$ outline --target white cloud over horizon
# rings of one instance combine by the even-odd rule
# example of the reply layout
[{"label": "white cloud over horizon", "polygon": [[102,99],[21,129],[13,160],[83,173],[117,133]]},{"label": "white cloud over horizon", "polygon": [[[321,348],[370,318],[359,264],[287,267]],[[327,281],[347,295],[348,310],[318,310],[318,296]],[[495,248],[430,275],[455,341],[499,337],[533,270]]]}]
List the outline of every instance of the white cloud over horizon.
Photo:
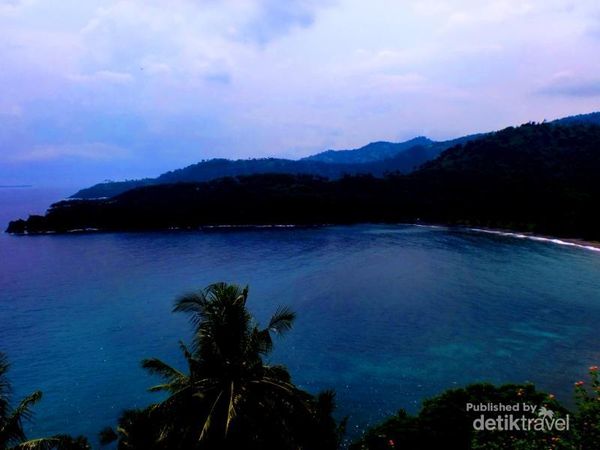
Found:
[{"label": "white cloud over horizon", "polygon": [[[127,170],[134,176],[151,175],[210,157],[299,156],[329,148],[353,148],[375,140],[401,140],[420,135],[443,139],[535,120],[600,110],[600,4],[593,0],[537,0],[409,0],[403,1],[317,0],[149,0],[64,0],[59,3],[36,0],[0,0],[0,177],[24,183],[47,162],[50,181],[57,170],[77,184],[110,178]],[[82,179],[70,168],[77,159],[90,166]],[[107,162],[113,160],[119,167],[112,170]],[[103,160],[94,171],[93,161]]]}]

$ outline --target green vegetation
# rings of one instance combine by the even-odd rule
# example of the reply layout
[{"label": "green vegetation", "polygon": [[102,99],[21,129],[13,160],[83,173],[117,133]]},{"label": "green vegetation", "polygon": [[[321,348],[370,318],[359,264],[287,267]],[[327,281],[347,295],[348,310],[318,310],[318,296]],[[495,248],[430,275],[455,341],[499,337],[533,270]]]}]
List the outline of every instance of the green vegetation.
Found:
[{"label": "green vegetation", "polygon": [[[179,183],[206,182],[220,178],[269,173],[302,174],[337,179],[344,175],[370,174],[379,177],[389,173],[410,173],[426,162],[434,159],[447,149],[484,137],[487,134],[477,134],[446,141],[435,142],[425,137],[417,137],[404,142],[396,143],[382,141],[370,143],[358,149],[346,150],[329,150],[303,158],[298,161],[272,158],[237,160],[215,159],[204,161],[176,170],[165,173],[156,178],[100,183],[76,192],[71,198],[86,199],[109,198],[135,188],[152,185]],[[568,117],[551,122],[557,125],[600,125],[600,113],[592,113]]]},{"label": "green vegetation", "polygon": [[[401,410],[393,417],[367,431],[362,438],[350,446],[350,450],[387,450],[394,449],[417,450],[428,448],[487,450],[584,450],[600,448],[600,381],[597,366],[591,366],[589,372],[591,381],[588,389],[584,381],[575,382],[576,411],[570,412],[550,394],[537,391],[532,384],[495,386],[488,384],[475,384],[462,388],[449,390],[436,397],[425,400],[418,415],[412,416]],[[518,404],[536,405],[536,411],[532,413],[514,412],[513,416],[546,420],[545,429],[486,431],[474,429],[474,421],[484,413],[465,410],[468,403],[473,404],[511,405]],[[550,429],[548,423],[569,417],[569,430]],[[502,412],[485,413],[485,416],[493,418],[507,414]]]},{"label": "green vegetation", "polygon": [[269,174],[223,178],[204,183],[164,184],[137,188],[107,200],[81,200],[57,203],[43,216],[31,216],[28,220],[12,221],[7,231],[14,233],[64,232],[80,229],[91,229],[117,231],[138,230],[193,229],[209,225],[317,224],[330,223],[343,224],[365,222],[419,222],[510,229],[565,237],[600,240],[600,214],[596,206],[600,193],[597,175],[600,171],[600,125],[575,125],[528,124],[517,128],[509,128],[454,147],[410,175],[395,174],[380,178],[369,175],[347,176],[334,181],[307,175]]},{"label": "green vegetation", "polygon": [[32,406],[41,400],[42,394],[39,390],[20,401],[16,407],[11,407],[10,396],[11,387],[7,377],[9,366],[5,355],[0,352],[0,450],[86,450],[91,448],[85,438],[81,437],[73,438],[67,435],[58,435],[46,438],[28,440],[23,429],[23,422],[32,419]]},{"label": "green vegetation", "polygon": [[[333,450],[347,447],[351,450],[428,449],[438,448],[462,450],[510,450],[584,450],[600,448],[600,378],[597,366],[590,367],[590,382],[578,381],[575,385],[576,410],[570,412],[550,394],[537,391],[532,384],[496,386],[482,383],[447,391],[438,396],[425,400],[419,413],[413,416],[402,410],[381,424],[367,431],[354,443],[343,442],[346,420],[336,421],[333,415],[335,407],[334,392],[327,391],[315,396],[296,387],[285,367],[268,364],[265,360],[273,349],[274,338],[291,330],[296,315],[287,308],[279,308],[264,327],[259,326],[247,309],[248,289],[218,282],[198,291],[183,296],[175,302],[174,312],[188,314],[194,335],[189,346],[179,343],[187,367],[183,371],[155,358],[143,360],[142,367],[162,379],[160,383],[149,390],[162,394],[162,399],[143,409],[129,410],[122,413],[115,428],[108,427],[99,433],[102,445],[115,444],[119,450],[161,450],[180,449],[193,450],[232,449],[267,450]],[[5,376],[8,365],[2,355],[0,359],[0,450],[52,449],[79,450],[91,448],[85,438],[73,438],[65,435],[26,441],[21,421],[31,418],[30,408],[42,395],[38,392],[26,398],[14,410],[10,407],[8,395],[9,386]],[[483,429],[477,425],[477,420],[503,416],[506,411],[483,411],[471,408],[468,405],[521,405],[521,409],[511,414],[539,421],[568,423],[568,429],[548,427],[513,430]],[[535,406],[535,410],[525,410],[525,405]]]},{"label": "green vegetation", "polygon": [[161,377],[163,382],[149,390],[167,393],[167,398],[143,410],[128,411],[121,417],[117,430],[106,429],[102,433],[102,441],[106,443],[118,438],[120,449],[266,449],[296,449],[333,450],[339,447],[344,425],[337,425],[331,415],[335,407],[333,392],[324,392],[315,397],[299,389],[292,382],[286,367],[266,364],[263,359],[273,350],[273,335],[280,335],[291,329],[296,314],[285,308],[278,309],[265,328],[260,328],[246,308],[248,290],[218,282],[196,293],[186,295],[177,300],[174,311],[188,314],[195,331],[191,347],[180,344],[187,366],[187,372],[183,372],[157,359],[146,359],[142,364],[146,370]]},{"label": "green vegetation", "polygon": [[403,143],[375,142],[355,150],[329,151],[298,160],[292,160],[277,158],[262,158],[238,160],[214,159],[204,161],[179,169],[167,172],[155,178],[100,183],[77,192],[71,197],[79,199],[88,199],[112,197],[132,189],[145,186],[178,183],[194,183],[210,181],[220,178],[270,173],[275,174],[301,174],[327,178],[334,180],[346,175],[369,174],[380,176],[391,172],[408,173],[427,161],[436,157],[443,151],[455,145],[475,138],[477,136],[468,136],[456,140],[441,142],[435,142],[425,138],[416,138]]},{"label": "green vegetation", "polygon": [[[471,449],[534,449],[573,448],[564,446],[565,442],[573,437],[570,431],[550,431],[546,432],[530,431],[474,431],[473,422],[483,413],[472,411],[466,411],[466,404],[498,404],[511,405],[519,402],[546,408],[553,411],[554,418],[565,417],[569,412],[550,395],[537,391],[533,385],[505,385],[498,387],[488,384],[474,384],[463,388],[449,390],[436,397],[425,400],[418,415],[412,416],[401,410],[392,418],[366,432],[362,439],[352,445],[349,450],[388,450],[392,448],[411,450],[418,450],[426,448]],[[491,413],[485,417],[494,417],[505,413]]]},{"label": "green vegetation", "polygon": [[598,366],[592,366],[589,371],[590,377],[589,389],[584,381],[579,381],[575,383],[575,396],[577,408],[577,417],[579,433],[579,448],[583,449],[600,448],[600,383],[599,370]]}]

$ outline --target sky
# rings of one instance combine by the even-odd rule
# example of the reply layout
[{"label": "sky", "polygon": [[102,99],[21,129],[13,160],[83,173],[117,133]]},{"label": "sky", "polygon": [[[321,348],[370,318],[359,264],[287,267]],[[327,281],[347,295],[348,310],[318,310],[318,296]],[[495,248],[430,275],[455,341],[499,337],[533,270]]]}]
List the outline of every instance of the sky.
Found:
[{"label": "sky", "polygon": [[0,185],[25,184],[80,187],[102,181],[152,176],[208,158],[286,157],[297,158],[328,149],[355,148],[376,140],[400,141],[421,135],[440,140],[523,123],[600,110],[600,3],[596,0],[367,0],[0,0]]}]

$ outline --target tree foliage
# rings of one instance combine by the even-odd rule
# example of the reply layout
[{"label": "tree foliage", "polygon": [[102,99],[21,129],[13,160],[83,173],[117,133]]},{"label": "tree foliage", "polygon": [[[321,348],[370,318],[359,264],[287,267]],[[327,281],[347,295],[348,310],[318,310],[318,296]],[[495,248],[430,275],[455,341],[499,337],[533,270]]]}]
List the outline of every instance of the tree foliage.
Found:
[{"label": "tree foliage", "polygon": [[24,422],[32,419],[32,407],[42,399],[42,393],[37,391],[22,399],[16,407],[12,407],[10,398],[11,386],[7,377],[9,366],[6,356],[0,352],[0,450],[87,450],[91,448],[87,440],[82,437],[73,438],[67,435],[58,435],[46,438],[28,440],[23,429]]},{"label": "tree foliage", "polygon": [[527,124],[517,128],[509,128],[450,148],[415,172],[405,175],[391,173],[381,179],[372,175],[354,175],[332,180],[310,175],[269,173],[249,176],[227,177],[203,183],[179,183],[154,185],[134,189],[105,200],[77,200],[57,203],[43,216],[31,216],[28,220],[12,221],[7,230],[14,233],[63,232],[76,229],[93,229],[118,231],[135,230],[195,229],[209,225],[313,224],[373,222],[427,222],[454,225],[503,228],[584,239],[600,239],[600,214],[596,206],[600,193],[597,175],[600,171],[600,126],[586,125]]},{"label": "tree foliage", "polygon": [[194,331],[191,347],[179,343],[187,368],[180,370],[156,358],[146,359],[141,364],[146,370],[162,379],[161,383],[149,389],[155,392],[165,392],[166,399],[143,410],[128,411],[121,418],[116,432],[104,429],[102,436],[104,443],[118,438],[120,449],[222,449],[337,449],[342,430],[331,416],[335,407],[333,392],[324,392],[315,397],[295,387],[285,366],[266,364],[265,359],[273,350],[273,337],[290,331],[296,315],[287,308],[279,308],[263,329],[253,318],[247,308],[248,289],[223,283],[215,283],[202,290],[184,295],[175,302],[174,312],[187,313]]}]

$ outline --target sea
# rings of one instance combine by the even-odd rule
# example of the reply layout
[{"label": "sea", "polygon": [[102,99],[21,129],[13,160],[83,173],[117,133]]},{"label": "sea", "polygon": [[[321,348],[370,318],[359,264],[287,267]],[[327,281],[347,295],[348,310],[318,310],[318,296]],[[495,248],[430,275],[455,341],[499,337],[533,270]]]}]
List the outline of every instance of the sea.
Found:
[{"label": "sea", "polygon": [[[161,398],[146,389],[160,381],[144,372],[139,361],[155,356],[184,369],[178,341],[190,342],[192,330],[186,317],[171,312],[176,297],[219,281],[249,286],[248,308],[263,325],[278,306],[290,306],[298,315],[292,331],[275,339],[275,350],[268,361],[287,365],[296,384],[313,393],[333,388],[337,395],[337,417],[348,417],[348,440],[359,436],[365,429],[402,409],[415,414],[425,398],[474,382],[511,383],[533,382],[539,389],[553,394],[568,406],[573,406],[573,383],[586,377],[588,366],[600,364],[600,253],[592,249],[514,235],[455,228],[392,224],[365,224],[350,226],[230,228],[144,233],[95,233],[31,236],[0,235],[0,349],[9,359],[14,402],[37,389],[43,391],[43,400],[35,406],[35,415],[25,426],[30,438],[58,433],[85,434],[95,443],[99,430],[115,423],[123,409],[145,406]],[[0,226],[4,229],[10,219],[43,212],[48,205],[69,193],[59,190],[31,188],[0,188]]]}]

